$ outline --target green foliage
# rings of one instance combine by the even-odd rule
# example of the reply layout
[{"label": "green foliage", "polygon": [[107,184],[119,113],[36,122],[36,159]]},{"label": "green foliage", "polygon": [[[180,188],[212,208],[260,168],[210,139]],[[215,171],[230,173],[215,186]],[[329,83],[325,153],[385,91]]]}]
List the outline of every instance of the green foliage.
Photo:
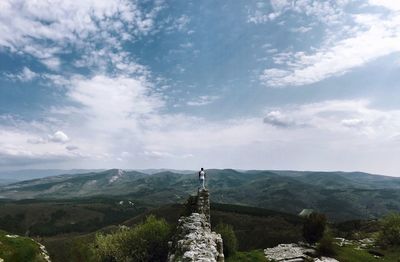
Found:
[{"label": "green foliage", "polygon": [[132,228],[122,227],[117,231],[112,234],[105,235],[101,234],[96,235],[94,248],[94,252],[100,261],[108,262],[119,261],[165,261],[168,253],[168,241],[170,237],[171,230],[170,227],[164,219],[158,219],[153,216],[149,216],[144,223],[138,225]]},{"label": "green foliage", "polygon": [[324,214],[316,213],[312,213],[311,215],[307,217],[304,221],[303,228],[303,236],[306,241],[311,244],[311,243],[315,243],[320,240],[323,236],[327,222],[326,217]]},{"label": "green foliage", "polygon": [[[342,262],[373,262],[378,260],[375,258],[365,250],[361,250],[357,249],[353,246],[344,246],[346,247],[341,247],[339,248],[336,256],[334,257],[338,260]],[[396,260],[386,260],[385,258],[385,261],[392,261],[394,262]]]},{"label": "green foliage", "polygon": [[400,246],[400,213],[391,213],[382,219],[381,224],[381,230],[379,233],[378,239],[378,243],[383,246],[386,247],[396,246],[396,247]]},{"label": "green foliage", "polygon": [[322,238],[319,241],[317,245],[317,251],[319,255],[324,256],[332,256],[336,254],[336,245],[334,242],[334,240],[330,231],[329,230],[325,230],[325,231]]},{"label": "green foliage", "polygon": [[229,257],[237,252],[238,242],[232,226],[226,224],[220,223],[216,226],[215,231],[220,234],[223,240],[223,249],[225,257]]},{"label": "green foliage", "polygon": [[93,251],[94,234],[88,234],[90,235],[78,236],[65,236],[48,238],[44,238],[39,241],[45,245],[48,252],[51,258],[51,261],[56,262],[82,261],[89,262],[99,262]]},{"label": "green foliage", "polygon": [[85,233],[92,232],[109,225],[118,224],[141,213],[145,212],[146,208],[136,200],[136,206],[123,206],[117,203],[122,199],[127,202],[127,198],[117,198],[115,199],[111,198],[96,198],[84,199],[62,200],[26,200],[16,201],[4,200],[0,201],[0,228],[14,234],[25,235],[27,231],[30,236],[53,236],[71,233]]},{"label": "green foliage", "polygon": [[86,239],[82,239],[76,238],[78,239],[72,239],[70,248],[69,252],[71,261],[83,261],[87,262],[96,261],[96,257],[91,247],[88,243]]},{"label": "green foliage", "polygon": [[238,244],[238,250],[243,251],[247,251],[257,249],[262,249],[275,246],[281,243],[288,243],[297,242],[302,240],[302,226],[303,220],[296,215],[293,215],[270,210],[246,206],[211,203],[211,224],[216,225],[221,221],[234,227],[236,237],[240,240]]},{"label": "green foliage", "polygon": [[334,235],[338,237],[342,237],[348,239],[362,239],[370,237],[370,235],[374,233],[380,231],[381,227],[379,222],[374,220],[351,220],[349,221],[345,221],[337,223],[333,225],[334,231]]},{"label": "green foliage", "polygon": [[253,251],[245,252],[237,252],[225,260],[227,262],[266,262],[267,260],[265,257],[263,250],[251,250]]},{"label": "green foliage", "polygon": [[11,262],[29,261],[36,262],[43,262],[45,261],[42,255],[41,256],[41,251],[38,244],[29,238],[23,237],[17,236],[19,237],[7,237],[5,232],[0,230],[0,258],[4,259],[4,261]]}]

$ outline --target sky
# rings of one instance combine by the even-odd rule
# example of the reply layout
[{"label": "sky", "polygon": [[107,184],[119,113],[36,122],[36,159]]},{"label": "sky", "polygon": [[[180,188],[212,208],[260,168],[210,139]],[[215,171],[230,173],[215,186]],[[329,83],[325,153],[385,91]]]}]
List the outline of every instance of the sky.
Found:
[{"label": "sky", "polygon": [[266,0],[204,1],[180,0],[42,0],[1,0],[0,5],[0,170],[59,168],[63,169],[82,168],[168,168],[183,169],[212,168],[361,171],[400,177],[400,1],[390,0]]}]

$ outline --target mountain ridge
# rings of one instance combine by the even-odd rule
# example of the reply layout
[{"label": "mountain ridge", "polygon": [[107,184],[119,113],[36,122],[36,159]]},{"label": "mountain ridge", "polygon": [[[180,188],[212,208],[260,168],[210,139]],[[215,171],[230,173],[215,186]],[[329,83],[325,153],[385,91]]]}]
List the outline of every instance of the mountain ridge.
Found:
[{"label": "mountain ridge", "polygon": [[[378,217],[388,212],[400,210],[400,178],[390,177],[381,177],[359,172],[320,172],[288,171],[289,173],[282,171],[260,170],[241,171],[230,169],[208,169],[207,174],[207,182],[214,201],[219,203],[255,206],[296,214],[305,208],[312,208],[325,213],[333,219],[340,220],[360,218],[364,216],[368,218]],[[79,174],[69,174],[19,182],[7,185],[0,186],[0,194],[1,198],[19,199],[40,198],[38,199],[50,198],[61,199],[100,196],[129,196],[135,199],[157,205],[182,202],[198,185],[197,173],[178,173],[168,170],[163,170],[157,173],[147,174],[137,171],[113,169],[104,171]]]}]

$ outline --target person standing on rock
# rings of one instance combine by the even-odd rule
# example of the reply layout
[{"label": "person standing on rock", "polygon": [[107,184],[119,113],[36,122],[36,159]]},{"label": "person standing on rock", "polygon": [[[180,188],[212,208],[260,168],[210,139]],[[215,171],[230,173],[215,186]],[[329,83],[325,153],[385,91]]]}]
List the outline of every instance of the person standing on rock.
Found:
[{"label": "person standing on rock", "polygon": [[200,186],[201,189],[205,189],[205,182],[206,174],[203,168],[201,168],[201,169],[198,174],[199,174],[199,178]]}]

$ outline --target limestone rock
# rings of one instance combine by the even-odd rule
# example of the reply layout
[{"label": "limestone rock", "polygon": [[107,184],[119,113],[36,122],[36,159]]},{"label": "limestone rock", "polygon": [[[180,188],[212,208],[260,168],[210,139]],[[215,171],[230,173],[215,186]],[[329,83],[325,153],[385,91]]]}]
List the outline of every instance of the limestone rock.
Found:
[{"label": "limestone rock", "polygon": [[309,261],[320,262],[339,262],[335,259],[327,257],[314,258],[316,251],[312,248],[295,244],[281,244],[273,248],[268,248],[263,251],[267,259],[274,261],[295,262]]},{"label": "limestone rock", "polygon": [[173,238],[169,243],[169,249],[168,262],[188,262],[192,261],[215,262],[223,262],[224,260],[222,239],[220,235],[211,231],[210,218],[210,203],[208,190],[203,189],[199,189],[197,197],[191,197],[188,201],[190,210],[194,211],[190,215],[181,217],[178,221],[176,232]]},{"label": "limestone rock", "polygon": [[300,261],[311,260],[312,258],[306,253],[312,253],[315,251],[312,249],[308,249],[300,246],[296,244],[279,244],[279,245],[273,248],[269,248],[264,250],[264,255],[265,253],[266,258],[275,261],[286,261],[295,262]]}]

